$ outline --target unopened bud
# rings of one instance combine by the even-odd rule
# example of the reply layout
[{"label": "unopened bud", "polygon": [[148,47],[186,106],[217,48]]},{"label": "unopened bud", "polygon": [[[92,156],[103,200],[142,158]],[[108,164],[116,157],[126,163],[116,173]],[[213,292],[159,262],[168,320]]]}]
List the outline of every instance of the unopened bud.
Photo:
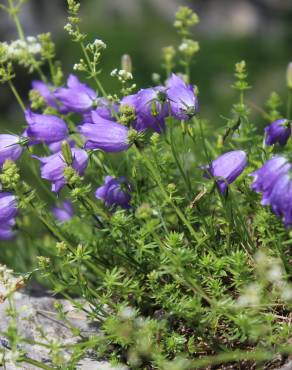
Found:
[{"label": "unopened bud", "polygon": [[70,145],[65,139],[62,143],[62,153],[65,161],[68,166],[71,166],[73,162],[73,159]]},{"label": "unopened bud", "polygon": [[128,54],[124,54],[121,59],[121,69],[126,71],[127,72],[132,73],[132,62],[131,58]]},{"label": "unopened bud", "polygon": [[287,70],[287,87],[290,89],[292,89],[292,63],[291,61],[288,65]]}]

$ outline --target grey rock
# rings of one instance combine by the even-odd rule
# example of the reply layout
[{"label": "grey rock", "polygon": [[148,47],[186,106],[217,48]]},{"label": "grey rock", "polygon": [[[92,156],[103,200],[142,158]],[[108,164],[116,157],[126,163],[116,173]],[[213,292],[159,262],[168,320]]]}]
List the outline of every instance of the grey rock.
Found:
[{"label": "grey rock", "polygon": [[[13,299],[15,308],[18,313],[17,318],[17,330],[21,336],[33,342],[39,342],[46,343],[50,341],[56,341],[65,344],[75,344],[80,338],[77,336],[73,336],[72,331],[69,326],[71,325],[79,329],[84,336],[95,334],[99,334],[97,326],[89,325],[86,316],[83,311],[76,309],[69,301],[55,298],[49,296],[45,297],[33,297],[29,295],[21,293],[15,293]],[[17,366],[9,359],[11,354],[9,342],[4,334],[9,325],[10,319],[6,312],[10,302],[6,301],[0,304],[0,349],[5,350],[5,356],[8,360],[4,366],[0,366],[0,369],[11,370],[21,369],[26,370],[34,370],[39,368],[29,364],[22,363]],[[39,345],[23,343],[21,348],[26,354],[29,357],[40,362],[49,364],[49,349]],[[95,360],[90,358],[84,358],[77,367],[78,370],[92,370],[96,369],[101,370],[126,369],[123,367],[113,368],[108,362]],[[62,304],[70,322],[69,325],[61,321],[54,306],[57,302]],[[71,356],[69,350],[64,350],[62,354],[64,361]],[[86,305],[80,300],[76,302]]]}]

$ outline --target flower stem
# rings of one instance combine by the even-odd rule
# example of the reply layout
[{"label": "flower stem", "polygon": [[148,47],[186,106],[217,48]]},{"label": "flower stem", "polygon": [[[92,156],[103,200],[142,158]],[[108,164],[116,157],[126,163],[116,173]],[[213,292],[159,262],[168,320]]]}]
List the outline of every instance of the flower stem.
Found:
[{"label": "flower stem", "polygon": [[46,370],[53,370],[57,368],[53,367],[47,365],[43,363],[26,356],[22,359],[21,363],[22,362],[27,363],[36,366],[38,368]]},{"label": "flower stem", "polygon": [[205,240],[200,239],[191,224],[187,219],[180,209],[179,209],[171,198],[170,198],[163,185],[160,178],[160,175],[156,168],[152,163],[147,157],[148,156],[142,156],[139,150],[135,145],[134,147],[135,149],[137,154],[142,161],[143,161],[155,180],[160,189],[162,194],[166,201],[168,203],[172,206],[175,211],[177,215],[185,225],[198,244],[199,245],[201,245]]},{"label": "flower stem", "polygon": [[19,19],[18,14],[17,16],[18,11],[17,7],[14,6],[13,1],[14,0],[8,0],[9,7],[8,10],[14,21],[20,39],[23,40],[25,39],[24,32]]},{"label": "flower stem", "polygon": [[8,84],[14,95],[23,112],[25,111],[25,105],[20,96],[14,85],[11,80],[8,80]]}]

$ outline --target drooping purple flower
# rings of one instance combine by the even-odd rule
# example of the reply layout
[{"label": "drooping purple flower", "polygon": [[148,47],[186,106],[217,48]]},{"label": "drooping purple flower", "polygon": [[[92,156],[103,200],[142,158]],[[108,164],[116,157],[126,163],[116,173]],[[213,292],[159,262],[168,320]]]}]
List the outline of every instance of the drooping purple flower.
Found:
[{"label": "drooping purple flower", "polygon": [[156,86],[158,87],[144,89],[140,90],[137,94],[130,95],[125,97],[121,100],[121,105],[129,105],[135,109],[136,116],[136,120],[137,121],[133,122],[133,127],[138,131],[143,131],[150,128],[159,133],[161,133],[165,128],[165,123],[164,119],[167,117],[168,111],[167,105],[166,98],[165,88],[161,86]]},{"label": "drooping purple flower", "polygon": [[105,179],[104,185],[103,185],[97,189],[95,194],[96,198],[104,201],[107,208],[115,208],[119,206],[127,210],[130,206],[129,204],[131,199],[131,189],[130,185],[127,180],[123,177],[118,178],[114,178],[111,176],[106,176]]},{"label": "drooping purple flower", "polygon": [[277,217],[282,218],[286,227],[291,226],[292,222],[292,185],[291,176],[288,172],[284,174],[280,175],[274,185],[270,194],[269,200],[269,204],[270,204],[273,211]]},{"label": "drooping purple flower", "polygon": [[70,220],[74,215],[74,210],[71,202],[67,200],[65,200],[58,208],[57,206],[53,207],[53,213],[56,218],[61,222],[66,222]]},{"label": "drooping purple flower", "polygon": [[215,178],[217,184],[221,192],[223,193],[226,191],[228,184],[230,184],[242,173],[245,168],[247,164],[247,157],[245,152],[241,150],[231,151],[224,154],[215,159],[210,165],[203,168],[206,172],[207,177]]},{"label": "drooping purple flower", "polygon": [[4,240],[7,239],[11,238],[13,235],[12,227],[15,225],[15,218],[17,214],[18,211],[16,198],[13,194],[5,192],[1,192],[3,193],[0,193],[0,239]]},{"label": "drooping purple flower", "polygon": [[0,225],[0,240],[6,240],[11,239],[14,235],[13,228],[15,224],[15,220],[14,219],[10,219],[9,221]]},{"label": "drooping purple flower", "polygon": [[287,142],[291,134],[291,123],[286,119],[280,119],[275,121],[265,128],[266,137],[265,140],[266,145],[272,145],[276,143],[277,141],[280,145],[284,146]]},{"label": "drooping purple flower", "polygon": [[5,161],[9,159],[10,160],[15,161],[21,156],[22,152],[22,148],[20,144],[19,143],[20,139],[19,137],[15,135],[5,134],[0,134],[0,168],[4,163]]},{"label": "drooping purple flower", "polygon": [[38,80],[34,80],[33,82],[32,80],[32,88],[37,91],[43,97],[46,102],[47,105],[57,109],[59,108],[55,97],[53,91],[53,86],[47,84],[42,81]]},{"label": "drooping purple flower", "polygon": [[85,123],[79,126],[78,128],[80,132],[86,139],[85,148],[88,149],[99,149],[103,150],[107,152],[118,152],[127,150],[130,146],[128,140],[128,136],[129,132],[128,128],[120,124],[113,121],[107,120],[101,117],[94,111],[92,113],[92,123]]},{"label": "drooping purple flower", "polygon": [[26,135],[35,143],[41,142],[50,143],[64,140],[68,135],[68,128],[65,122],[60,118],[56,116],[52,115],[37,114],[28,109],[25,113],[25,117],[28,124],[29,125],[26,131]]},{"label": "drooping purple flower", "polygon": [[[66,180],[64,176],[64,171],[67,166],[64,158],[62,153],[58,152],[48,157],[41,157],[33,156],[41,162],[41,177],[51,182],[52,184],[52,191],[58,193],[66,183]],[[81,149],[73,148],[71,149],[73,161],[71,165],[79,175],[83,174],[87,166],[88,162],[88,157],[87,152]]]},{"label": "drooping purple flower", "polygon": [[18,211],[17,206],[17,202],[15,197],[13,194],[6,192],[1,192],[0,195],[0,224],[5,223],[11,219],[15,217]]},{"label": "drooping purple flower", "polygon": [[77,113],[85,113],[92,109],[96,104],[97,95],[95,91],[85,84],[80,82],[76,76],[71,74],[67,80],[67,87],[62,87],[57,89],[55,93],[55,97],[61,102],[63,106],[67,108],[69,111]]},{"label": "drooping purple flower", "polygon": [[254,177],[254,181],[251,186],[252,190],[263,193],[262,201],[262,205],[266,205],[270,203],[270,196],[275,184],[279,178],[286,174],[290,171],[292,166],[284,156],[275,156],[270,159],[259,169],[250,175]]},{"label": "drooping purple flower", "polygon": [[194,116],[198,111],[198,99],[195,94],[193,86],[185,83],[181,78],[174,74],[173,73],[166,83],[166,91],[170,107],[171,115],[175,118],[181,120],[187,120]]}]

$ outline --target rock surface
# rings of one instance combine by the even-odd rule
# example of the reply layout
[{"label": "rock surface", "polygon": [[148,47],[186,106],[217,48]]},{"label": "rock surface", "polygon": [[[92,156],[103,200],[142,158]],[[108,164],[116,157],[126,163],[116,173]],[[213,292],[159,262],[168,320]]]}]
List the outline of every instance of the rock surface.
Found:
[{"label": "rock surface", "polygon": [[[58,341],[64,344],[72,344],[78,342],[78,337],[74,337],[68,326],[58,318],[58,314],[54,306],[56,302],[63,304],[64,311],[68,312],[68,316],[71,325],[80,329],[83,335],[98,334],[98,327],[89,326],[85,315],[82,311],[78,311],[70,302],[62,299],[57,299],[49,296],[35,297],[22,293],[14,293],[14,303],[17,313],[18,311],[17,324],[18,332],[24,337],[32,341],[45,343],[51,340]],[[7,329],[10,320],[6,312],[10,302],[6,301],[0,304],[0,348],[5,349],[6,354],[6,358],[9,358],[11,351],[4,347],[10,347],[3,334]],[[23,344],[21,347],[29,357],[40,362],[48,364],[49,356],[48,351],[45,347],[33,344]],[[90,358],[86,358],[81,360],[77,368],[79,370],[112,370],[114,369],[125,370],[125,367],[113,368],[108,362],[102,361],[97,361]],[[4,366],[0,366],[0,369],[11,370],[21,369],[26,370],[34,370],[40,368],[29,364],[22,363],[17,366],[8,360]],[[64,351],[64,358],[69,357],[71,353]],[[42,329],[43,333],[38,329]]]}]

